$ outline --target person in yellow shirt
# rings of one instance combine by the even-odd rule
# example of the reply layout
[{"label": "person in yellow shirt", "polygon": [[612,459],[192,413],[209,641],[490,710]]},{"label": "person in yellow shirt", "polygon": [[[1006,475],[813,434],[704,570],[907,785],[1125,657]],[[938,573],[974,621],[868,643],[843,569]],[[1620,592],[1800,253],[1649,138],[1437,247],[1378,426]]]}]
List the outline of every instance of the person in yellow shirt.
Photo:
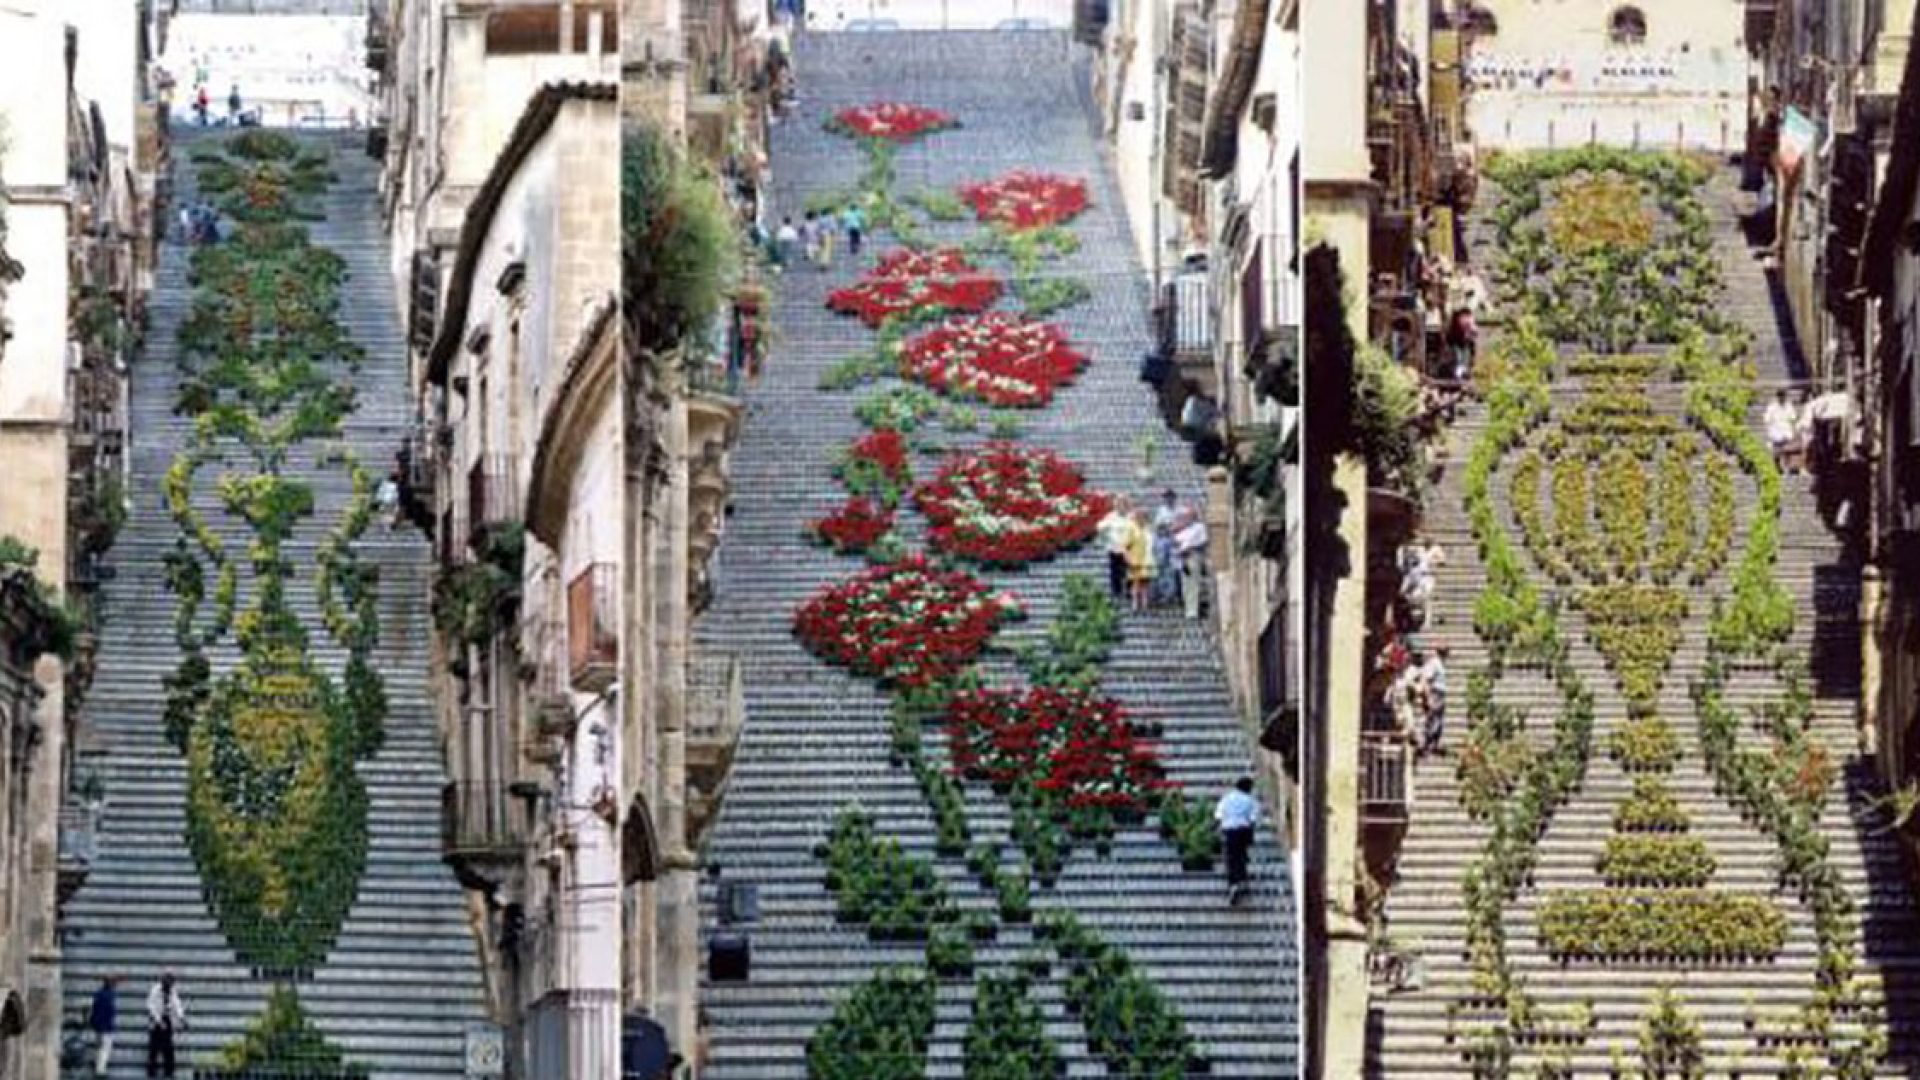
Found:
[{"label": "person in yellow shirt", "polygon": [[1153,536],[1145,511],[1136,509],[1130,517],[1130,528],[1126,538],[1126,551],[1133,611],[1138,613],[1147,611],[1150,607],[1152,583],[1157,573],[1153,547]]}]

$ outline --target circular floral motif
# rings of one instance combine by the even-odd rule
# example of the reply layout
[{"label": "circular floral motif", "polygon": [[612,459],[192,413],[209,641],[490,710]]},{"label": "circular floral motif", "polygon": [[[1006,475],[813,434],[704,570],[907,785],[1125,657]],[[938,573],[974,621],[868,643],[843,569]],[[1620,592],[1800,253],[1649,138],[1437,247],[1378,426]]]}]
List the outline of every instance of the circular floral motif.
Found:
[{"label": "circular floral motif", "polygon": [[831,513],[809,524],[808,532],[811,537],[840,553],[861,553],[871,548],[893,529],[895,513],[882,501],[865,497],[851,497]]},{"label": "circular floral motif", "polygon": [[939,312],[978,312],[986,310],[1001,295],[1002,285],[992,274],[971,264],[963,252],[954,247],[923,251],[899,249],[886,253],[854,286],[833,292],[828,299],[828,307],[835,312],[857,315],[867,326],[876,328],[892,317]]},{"label": "circular floral motif", "polygon": [[1052,452],[998,442],[950,458],[933,479],[915,489],[915,502],[931,521],[930,540],[937,549],[988,564],[1017,564],[1043,559],[1087,541],[1112,505],[1109,496],[1087,489],[1079,469]]},{"label": "circular floral motif", "polygon": [[1037,407],[1049,404],[1056,389],[1070,382],[1087,363],[1087,356],[1069,346],[1064,329],[1014,313],[996,312],[973,318],[954,318],[908,341],[901,354],[902,374],[951,395],[975,398],[997,407]]},{"label": "circular floral motif", "polygon": [[1168,786],[1156,749],[1136,735],[1117,702],[1079,690],[1035,688],[1024,691],[974,689],[960,691],[949,703],[946,717],[953,770],[965,777],[1000,784],[1030,779],[1040,791],[1058,797],[1068,809],[1092,808],[1143,810],[1148,793]]},{"label": "circular floral motif", "polygon": [[884,429],[861,437],[848,447],[834,471],[853,495],[875,498],[890,508],[897,504],[911,482],[908,443],[898,430]]},{"label": "circular floral motif", "polygon": [[983,650],[1001,623],[1023,616],[1021,604],[1010,595],[996,592],[967,573],[938,569],[919,557],[871,569],[821,590],[800,607],[795,616],[795,633],[808,648],[825,659],[889,683],[907,687],[924,685],[955,674]]},{"label": "circular floral motif", "polygon": [[926,134],[958,126],[958,121],[948,113],[927,107],[895,102],[878,102],[841,110],[828,123],[828,128],[857,137],[906,142]]},{"label": "circular floral motif", "polygon": [[1005,225],[1016,230],[1036,229],[1062,224],[1081,214],[1089,204],[1087,186],[1083,180],[1051,174],[1016,170],[990,182],[960,187],[961,198],[972,206],[980,221]]}]

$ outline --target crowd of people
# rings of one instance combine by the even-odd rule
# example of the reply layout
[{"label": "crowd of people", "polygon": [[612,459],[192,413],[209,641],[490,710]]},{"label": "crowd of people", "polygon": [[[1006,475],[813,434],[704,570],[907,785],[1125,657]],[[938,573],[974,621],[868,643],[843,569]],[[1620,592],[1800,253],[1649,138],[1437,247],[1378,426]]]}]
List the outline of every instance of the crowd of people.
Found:
[{"label": "crowd of people", "polygon": [[1108,557],[1109,585],[1111,596],[1137,613],[1179,607],[1188,619],[1201,618],[1210,538],[1203,516],[1169,488],[1151,514],[1122,496],[1098,525],[1098,535]]},{"label": "crowd of people", "polygon": [[836,244],[843,240],[850,256],[857,256],[861,253],[868,224],[866,212],[856,203],[849,203],[839,213],[807,211],[797,227],[791,215],[785,217],[771,239],[770,259],[775,265],[782,268],[797,265],[800,259],[817,270],[831,269]]},{"label": "crowd of people", "polygon": [[1432,609],[1438,586],[1438,571],[1446,562],[1445,550],[1434,539],[1418,538],[1401,549],[1398,559],[1400,582],[1394,602],[1388,606],[1385,621],[1377,636],[1369,698],[1385,713],[1392,731],[1412,745],[1418,758],[1440,753],[1446,725],[1449,651],[1446,645],[1419,645],[1408,638],[1427,629],[1436,619]]}]

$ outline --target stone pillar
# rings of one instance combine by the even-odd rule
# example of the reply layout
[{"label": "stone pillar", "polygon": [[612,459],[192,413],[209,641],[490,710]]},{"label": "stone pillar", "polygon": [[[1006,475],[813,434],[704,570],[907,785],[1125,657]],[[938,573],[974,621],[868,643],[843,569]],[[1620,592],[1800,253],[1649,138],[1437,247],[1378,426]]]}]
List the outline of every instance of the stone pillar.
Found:
[{"label": "stone pillar", "polygon": [[1367,930],[1357,911],[1359,837],[1359,773],[1361,717],[1363,713],[1367,528],[1367,481],[1365,461],[1347,455],[1338,461],[1334,483],[1347,501],[1339,533],[1354,561],[1351,572],[1336,585],[1328,649],[1324,742],[1326,761],[1323,790],[1325,887],[1321,899],[1325,931],[1326,981],[1321,1017],[1323,1077],[1363,1076],[1369,992],[1366,969]]},{"label": "stone pillar", "polygon": [[659,694],[657,700],[660,742],[659,811],[657,823],[664,864],[656,892],[659,909],[659,997],[654,1015],[667,1030],[671,1043],[685,1055],[695,1039],[698,990],[699,919],[697,883],[698,856],[688,848],[686,741],[686,682],[691,632],[689,541],[689,417],[684,385],[667,411],[663,441],[672,474],[666,486],[664,590],[661,606]]}]

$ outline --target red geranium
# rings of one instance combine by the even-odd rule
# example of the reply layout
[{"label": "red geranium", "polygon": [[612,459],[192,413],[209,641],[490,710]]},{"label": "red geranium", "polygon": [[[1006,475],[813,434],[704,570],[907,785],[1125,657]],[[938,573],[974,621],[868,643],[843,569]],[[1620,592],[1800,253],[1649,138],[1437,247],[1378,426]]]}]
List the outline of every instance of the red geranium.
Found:
[{"label": "red geranium", "polygon": [[840,553],[858,553],[866,551],[890,532],[894,525],[894,511],[878,501],[862,497],[854,497],[847,500],[831,514],[809,524],[809,535]]},{"label": "red geranium", "polygon": [[928,251],[898,249],[885,254],[857,285],[832,292],[827,301],[830,310],[859,316],[869,327],[877,328],[888,319],[896,316],[940,312],[981,312],[991,306],[1003,291],[1000,282],[989,272],[973,266],[958,248],[945,248]]},{"label": "red geranium", "polygon": [[1156,749],[1135,735],[1119,704],[1084,691],[1041,688],[1025,690],[964,690],[952,697],[947,710],[950,755],[954,770],[964,777],[1006,785],[1029,779],[1039,791],[1058,799],[1064,809],[1144,810],[1148,793],[1167,787]]},{"label": "red geranium", "polygon": [[895,506],[911,481],[908,444],[898,430],[884,429],[861,437],[849,446],[836,468],[836,473],[854,495],[876,497],[888,507]]},{"label": "red geranium", "polygon": [[957,120],[947,113],[927,107],[893,102],[878,102],[867,105],[843,109],[828,122],[829,129],[857,137],[905,142],[929,133],[958,126]]},{"label": "red geranium", "polygon": [[1073,219],[1087,208],[1089,201],[1086,183],[1078,179],[1023,170],[1016,170],[990,182],[960,187],[961,197],[972,206],[980,221],[1005,225],[1017,231],[1057,225]]},{"label": "red geranium", "polygon": [[999,565],[1023,563],[1046,558],[1086,541],[1112,506],[1109,496],[1087,489],[1080,471],[1057,454],[996,441],[976,450],[951,456],[933,479],[915,489],[915,502],[931,521],[930,540],[936,548],[964,558]]},{"label": "red geranium", "polygon": [[941,570],[918,557],[874,568],[820,590],[795,612],[795,633],[815,654],[863,674],[904,687],[921,686],[954,675],[984,649],[1001,623],[1024,614],[1017,599],[995,591],[964,572]]},{"label": "red geranium", "polygon": [[1046,406],[1057,388],[1071,381],[1085,365],[1088,357],[1070,347],[1063,329],[1013,313],[995,312],[976,317],[954,318],[908,341],[902,352],[902,374],[949,394],[975,398],[997,407]]}]

